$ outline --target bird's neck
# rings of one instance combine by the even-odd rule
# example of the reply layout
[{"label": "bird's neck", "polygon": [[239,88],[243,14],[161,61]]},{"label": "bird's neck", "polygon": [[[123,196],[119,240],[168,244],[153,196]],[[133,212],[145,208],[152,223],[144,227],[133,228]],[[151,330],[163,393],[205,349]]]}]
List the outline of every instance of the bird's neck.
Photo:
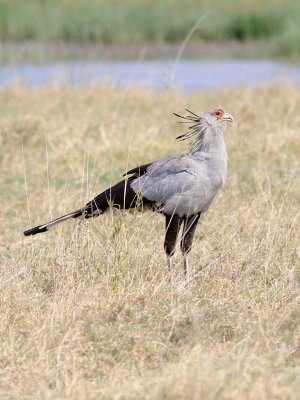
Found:
[{"label": "bird's neck", "polygon": [[201,132],[194,143],[194,148],[190,150],[194,153],[201,152],[207,153],[220,152],[226,154],[226,147],[224,139],[223,130],[222,128],[213,126],[209,126],[202,132]]},{"label": "bird's neck", "polygon": [[201,162],[205,159],[210,172],[211,176],[215,183],[219,187],[223,187],[226,181],[227,171],[227,153],[226,146],[223,133],[223,129],[217,129],[213,128],[207,130],[199,142],[197,147],[193,153],[193,157]]}]

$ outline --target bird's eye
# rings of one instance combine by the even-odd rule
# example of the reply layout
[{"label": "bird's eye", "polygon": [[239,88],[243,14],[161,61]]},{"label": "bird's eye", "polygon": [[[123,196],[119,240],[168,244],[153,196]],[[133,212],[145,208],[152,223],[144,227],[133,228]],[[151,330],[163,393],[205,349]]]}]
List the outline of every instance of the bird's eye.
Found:
[{"label": "bird's eye", "polygon": [[220,116],[220,112],[218,110],[216,113],[216,116]]}]

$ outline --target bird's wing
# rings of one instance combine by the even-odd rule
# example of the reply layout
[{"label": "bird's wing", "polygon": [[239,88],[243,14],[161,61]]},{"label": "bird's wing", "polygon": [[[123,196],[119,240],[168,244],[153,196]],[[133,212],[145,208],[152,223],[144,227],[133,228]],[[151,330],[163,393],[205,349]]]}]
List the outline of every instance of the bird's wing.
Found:
[{"label": "bird's wing", "polygon": [[185,155],[172,155],[157,161],[151,164],[144,175],[137,178],[132,181],[131,186],[133,190],[149,200],[164,204],[167,200],[173,196],[190,190],[201,174],[201,162],[196,162],[194,158],[189,154]]},{"label": "bird's wing", "polygon": [[125,172],[123,175],[123,176],[134,175],[137,177],[144,175],[147,171],[148,167],[152,165],[154,163],[148,163],[134,168],[130,170]]}]

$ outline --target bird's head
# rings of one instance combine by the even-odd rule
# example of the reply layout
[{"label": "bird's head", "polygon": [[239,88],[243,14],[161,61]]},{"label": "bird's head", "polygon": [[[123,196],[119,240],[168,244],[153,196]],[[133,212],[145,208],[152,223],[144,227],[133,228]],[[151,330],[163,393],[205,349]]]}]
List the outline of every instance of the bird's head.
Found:
[{"label": "bird's head", "polygon": [[213,134],[217,132],[222,133],[226,126],[226,122],[233,122],[234,120],[231,115],[220,108],[215,108],[201,116],[198,115],[189,110],[185,110],[190,114],[184,116],[174,113],[177,117],[183,119],[179,122],[183,123],[190,124],[188,131],[176,138],[182,141],[194,137],[195,138],[189,147],[192,149],[198,146],[203,140],[204,136],[210,135],[209,133]]},{"label": "bird's head", "polygon": [[233,115],[231,115],[220,108],[216,108],[204,114],[203,118],[204,118],[209,125],[221,126],[225,126],[226,122],[233,122],[234,120],[232,116]]}]

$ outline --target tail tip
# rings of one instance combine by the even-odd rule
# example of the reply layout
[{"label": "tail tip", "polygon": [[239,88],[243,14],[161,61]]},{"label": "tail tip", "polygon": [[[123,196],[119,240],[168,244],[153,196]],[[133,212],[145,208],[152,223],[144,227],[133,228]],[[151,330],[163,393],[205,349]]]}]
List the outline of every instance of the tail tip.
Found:
[{"label": "tail tip", "polygon": [[47,226],[41,226],[43,225],[39,226],[38,226],[30,229],[23,232],[25,236],[27,236],[36,235],[36,234],[48,231]]}]

